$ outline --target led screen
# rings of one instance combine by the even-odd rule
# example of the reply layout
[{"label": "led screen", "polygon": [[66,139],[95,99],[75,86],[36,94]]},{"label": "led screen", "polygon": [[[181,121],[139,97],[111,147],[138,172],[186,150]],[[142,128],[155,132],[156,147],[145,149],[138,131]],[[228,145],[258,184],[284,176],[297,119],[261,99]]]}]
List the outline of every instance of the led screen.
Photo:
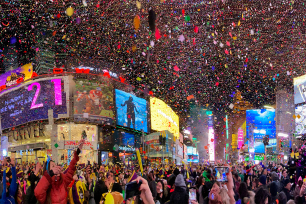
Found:
[{"label": "led screen", "polygon": [[187,155],[193,155],[193,147],[191,146],[187,146]]},{"label": "led screen", "polygon": [[[276,137],[275,115],[275,110],[273,109],[257,109],[255,110],[247,110],[246,113],[247,134],[247,138],[249,138],[250,142],[249,149],[250,147],[251,149],[253,144],[254,146],[255,153],[264,153],[264,146],[262,142],[262,138],[266,135],[268,135],[270,139],[275,139]],[[252,145],[252,141],[254,141],[253,143]]]},{"label": "led screen", "polygon": [[12,127],[26,123],[32,121],[44,119],[48,119],[48,110],[53,108],[53,117],[58,118],[60,114],[67,114],[66,94],[64,91],[64,78],[48,78],[34,81],[8,91],[0,95],[0,104],[1,124],[1,128],[4,129]]},{"label": "led screen", "polygon": [[147,124],[147,107],[146,100],[120,90],[116,89],[115,91],[116,95],[116,106],[117,112],[116,116],[117,122],[118,125],[126,127],[135,129],[141,131],[142,129],[145,133],[146,132],[148,131]]},{"label": "led screen", "polygon": [[0,76],[0,87],[4,85],[5,85],[8,87],[12,86],[16,84],[18,79],[21,78],[25,81],[31,78],[33,73],[33,67],[31,63],[24,65],[14,70],[7,71],[7,72],[1,75]]},{"label": "led screen", "polygon": [[151,97],[150,100],[151,120],[151,128],[154,130],[159,131],[168,130],[177,138],[179,138],[179,118],[177,114],[165,103],[161,100],[160,99]]},{"label": "led screen", "polygon": [[295,116],[296,118],[295,117],[296,133],[297,135],[301,135],[306,133],[306,105],[302,105],[297,107],[296,107],[295,112]]},{"label": "led screen", "polygon": [[121,132],[121,136],[120,141],[121,139],[120,145],[127,146],[134,146],[135,144],[135,138],[134,134],[127,133],[125,132]]},{"label": "led screen", "polygon": [[112,85],[108,83],[104,84],[100,82],[95,82],[91,80],[82,79],[76,81],[76,93],[74,96],[74,117],[75,121],[84,122],[88,121],[98,123],[100,124],[107,123],[110,125],[112,125],[114,117],[113,108],[112,110],[113,104],[113,89]]},{"label": "led screen", "polygon": [[295,104],[304,103],[306,99],[306,75],[301,76],[296,78],[294,78],[294,98]]}]

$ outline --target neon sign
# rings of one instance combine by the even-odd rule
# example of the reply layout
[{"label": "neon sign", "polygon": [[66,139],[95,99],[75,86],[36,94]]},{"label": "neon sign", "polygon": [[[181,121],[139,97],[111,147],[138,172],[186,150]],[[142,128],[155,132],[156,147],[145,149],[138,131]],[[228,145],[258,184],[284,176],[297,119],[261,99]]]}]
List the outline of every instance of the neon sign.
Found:
[{"label": "neon sign", "polygon": [[240,149],[244,143],[243,134],[243,130],[244,129],[240,128],[238,130],[238,148]]},{"label": "neon sign", "polygon": [[65,83],[65,77],[60,77],[56,78],[49,78],[39,79],[12,89],[0,95],[0,107],[1,125],[1,129],[4,129],[12,127],[23,124],[28,122],[37,120],[48,119],[48,110],[52,108],[54,113],[53,117],[57,119],[59,114],[67,114],[67,107],[66,94],[67,93],[63,92]]}]

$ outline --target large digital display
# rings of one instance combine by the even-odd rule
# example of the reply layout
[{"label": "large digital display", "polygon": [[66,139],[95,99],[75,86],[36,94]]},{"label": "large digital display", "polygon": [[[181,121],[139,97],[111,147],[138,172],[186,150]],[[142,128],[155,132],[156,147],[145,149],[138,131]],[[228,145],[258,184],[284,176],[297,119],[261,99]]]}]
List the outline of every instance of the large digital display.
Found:
[{"label": "large digital display", "polygon": [[[264,145],[262,141],[262,139],[265,135],[269,135],[269,139],[275,139],[276,137],[275,113],[275,109],[256,109],[254,110],[247,110],[246,113],[247,134],[247,138],[251,141],[253,141],[255,153],[264,153]],[[249,148],[253,148],[251,142]]]},{"label": "large digital display", "polygon": [[193,147],[191,146],[187,146],[187,155],[193,155]]},{"label": "large digital display", "polygon": [[135,143],[135,138],[134,134],[127,133],[125,132],[121,132],[121,138],[119,138],[121,142],[120,141],[120,145],[126,146],[130,146],[134,147]]},{"label": "large digital display", "polygon": [[84,122],[88,121],[101,124],[106,123],[112,125],[114,119],[113,106],[113,89],[112,85],[108,83],[104,84],[100,82],[95,82],[91,80],[83,79],[76,81],[76,93],[74,96],[74,117],[75,121]]},{"label": "large digital display", "polygon": [[295,117],[296,133],[297,135],[301,135],[306,133],[306,105],[302,105],[297,107],[296,106],[295,113]]},{"label": "large digital display", "polygon": [[145,133],[146,132],[148,131],[147,118],[147,104],[146,100],[135,96],[129,93],[117,89],[115,90],[116,98],[116,106],[117,112],[116,117],[117,125],[118,125],[134,129],[141,131],[142,129]]},{"label": "large digital display", "polygon": [[5,129],[26,123],[32,121],[44,119],[48,119],[48,110],[53,108],[53,117],[58,118],[60,114],[67,114],[67,105],[65,89],[64,85],[65,83],[65,77],[59,77],[57,78],[47,78],[34,81],[30,83],[21,85],[21,86],[8,91],[0,95],[0,104],[1,124],[1,128]]},{"label": "large digital display", "polygon": [[304,76],[297,77],[293,79],[294,83],[294,98],[295,104],[304,103],[306,99],[306,75],[302,75]]},{"label": "large digital display", "polygon": [[8,87],[13,86],[13,85],[17,84],[17,80],[21,77],[23,81],[27,80],[31,78],[33,73],[33,67],[31,63],[24,65],[14,70],[11,70],[1,75],[0,76],[0,87],[4,85],[5,85]]},{"label": "large digital display", "polygon": [[154,130],[159,131],[168,130],[177,138],[179,138],[179,118],[177,114],[165,103],[161,100],[160,99],[151,97],[150,100],[151,120],[151,128]]}]

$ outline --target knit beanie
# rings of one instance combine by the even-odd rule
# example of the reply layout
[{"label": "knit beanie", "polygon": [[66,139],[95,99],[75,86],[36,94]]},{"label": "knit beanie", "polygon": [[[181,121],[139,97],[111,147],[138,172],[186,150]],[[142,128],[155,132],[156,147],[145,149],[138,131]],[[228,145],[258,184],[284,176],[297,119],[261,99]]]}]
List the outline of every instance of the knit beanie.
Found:
[{"label": "knit beanie", "polygon": [[186,187],[186,185],[182,174],[180,174],[176,177],[175,182],[175,186],[178,187],[176,186],[181,187]]}]

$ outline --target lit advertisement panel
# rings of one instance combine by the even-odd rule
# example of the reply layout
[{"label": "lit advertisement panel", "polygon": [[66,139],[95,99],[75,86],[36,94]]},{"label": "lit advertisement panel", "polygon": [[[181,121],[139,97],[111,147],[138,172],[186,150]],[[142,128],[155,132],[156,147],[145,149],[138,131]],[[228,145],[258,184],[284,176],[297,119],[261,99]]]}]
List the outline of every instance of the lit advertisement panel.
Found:
[{"label": "lit advertisement panel", "polygon": [[214,139],[214,131],[213,127],[208,127],[208,132],[209,130],[208,137],[208,142],[209,146],[208,144],[209,148],[208,146],[209,152],[209,160],[211,161],[215,161],[215,154]]},{"label": "lit advertisement panel", "polygon": [[244,144],[244,140],[243,133],[244,133],[242,128],[240,127],[238,130],[238,147],[240,150],[243,144]]},{"label": "lit advertisement panel", "polygon": [[[268,135],[270,140],[271,139],[275,139],[276,137],[275,113],[275,109],[258,109],[254,110],[247,110],[246,112],[247,134],[247,138],[249,138],[254,141],[254,147],[255,153],[264,153],[264,146],[262,142],[262,138],[266,135]],[[250,149],[251,147],[252,143],[251,145],[250,143]]]},{"label": "lit advertisement panel", "polygon": [[0,76],[0,87],[4,85],[5,85],[8,87],[12,86],[16,84],[17,84],[17,79],[22,78],[24,82],[25,81],[31,78],[33,73],[33,68],[32,63],[31,63],[24,65],[14,70],[11,70],[1,75]]},{"label": "lit advertisement panel", "polygon": [[193,147],[191,146],[187,146],[187,155],[193,155]]},{"label": "lit advertisement panel", "polygon": [[125,132],[121,132],[122,136],[120,139],[121,140],[120,145],[126,146],[130,146],[134,147],[135,143],[135,138],[134,134],[127,133]]},{"label": "lit advertisement panel", "polygon": [[295,108],[295,113],[296,119],[295,117],[296,133],[297,135],[301,135],[306,133],[306,105],[302,105]]},{"label": "lit advertisement panel", "polygon": [[[33,121],[37,120],[48,119],[48,110],[53,108],[53,117],[58,118],[67,117],[67,110],[68,103],[66,100],[67,97],[66,94],[68,91],[68,86],[65,86],[67,77],[58,77],[54,78],[49,78],[39,79],[12,89],[1,94],[0,95],[0,104],[1,124],[1,128],[5,129],[27,123]],[[66,115],[60,115],[65,113]]]},{"label": "lit advertisement panel", "polygon": [[75,81],[76,85],[76,92],[74,96],[74,117],[75,121],[80,122],[84,122],[88,121],[101,124],[106,123],[112,125],[114,119],[113,106],[113,86],[109,83],[105,84],[101,82],[96,82],[91,80],[85,79],[79,79]]},{"label": "lit advertisement panel", "polygon": [[154,130],[159,131],[168,130],[177,138],[179,138],[179,118],[177,114],[165,103],[161,100],[160,99],[151,97],[150,100],[151,120],[151,128]]},{"label": "lit advertisement panel", "polygon": [[117,115],[116,113],[117,119],[117,125],[135,129],[141,131],[142,129],[145,133],[146,132],[148,131],[147,118],[147,105],[146,100],[135,96],[129,93],[117,89],[115,90],[116,98],[116,103]]},{"label": "lit advertisement panel", "polygon": [[302,75],[304,76],[297,77],[293,79],[294,85],[294,98],[295,104],[304,103],[306,99],[306,75]]}]

